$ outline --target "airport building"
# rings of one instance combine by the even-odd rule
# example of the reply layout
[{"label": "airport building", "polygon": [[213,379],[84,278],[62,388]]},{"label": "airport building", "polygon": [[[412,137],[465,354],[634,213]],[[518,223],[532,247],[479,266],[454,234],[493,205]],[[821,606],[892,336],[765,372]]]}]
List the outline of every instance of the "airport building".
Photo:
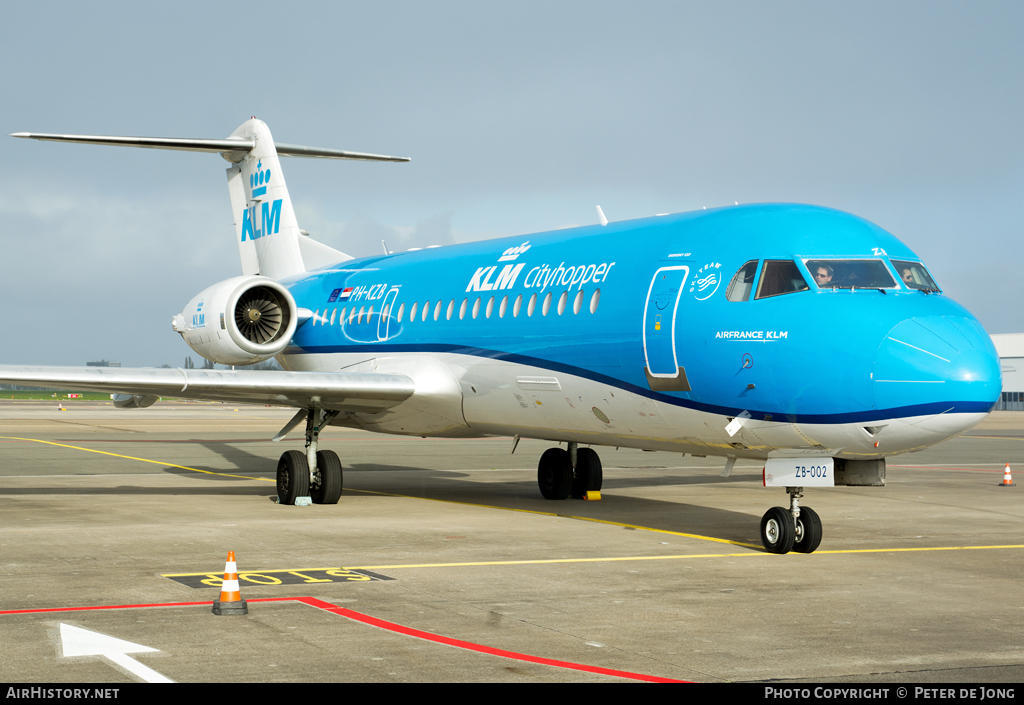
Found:
[{"label": "airport building", "polygon": [[1017,334],[995,334],[991,336],[1000,358],[1002,377],[1002,395],[993,410],[1019,410],[1024,411],[1024,333]]}]

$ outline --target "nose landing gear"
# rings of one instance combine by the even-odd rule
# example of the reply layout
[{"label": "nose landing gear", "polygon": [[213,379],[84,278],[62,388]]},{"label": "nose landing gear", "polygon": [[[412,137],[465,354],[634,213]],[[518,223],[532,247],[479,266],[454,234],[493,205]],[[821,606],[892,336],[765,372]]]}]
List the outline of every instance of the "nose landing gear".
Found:
[{"label": "nose landing gear", "polygon": [[802,496],[803,487],[786,487],[790,497],[790,510],[776,506],[768,510],[762,518],[760,527],[762,543],[769,552],[783,554],[792,551],[810,553],[817,549],[822,539],[822,525],[817,513],[808,507],[801,507],[798,502]]}]

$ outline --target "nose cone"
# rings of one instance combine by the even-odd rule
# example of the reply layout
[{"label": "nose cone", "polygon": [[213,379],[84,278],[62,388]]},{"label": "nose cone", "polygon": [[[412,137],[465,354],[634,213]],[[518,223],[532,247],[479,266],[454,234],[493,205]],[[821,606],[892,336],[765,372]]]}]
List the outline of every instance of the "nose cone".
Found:
[{"label": "nose cone", "polygon": [[902,321],[890,330],[880,344],[874,368],[873,383],[877,410],[892,410],[895,416],[905,417],[956,414],[982,415],[988,413],[999,397],[1002,385],[999,358],[988,334],[975,319],[961,316],[923,316]]}]

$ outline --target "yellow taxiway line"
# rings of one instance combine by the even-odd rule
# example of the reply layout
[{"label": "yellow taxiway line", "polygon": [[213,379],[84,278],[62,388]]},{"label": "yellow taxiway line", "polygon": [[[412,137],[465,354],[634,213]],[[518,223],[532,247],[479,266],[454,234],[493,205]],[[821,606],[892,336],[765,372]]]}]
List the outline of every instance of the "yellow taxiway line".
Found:
[{"label": "yellow taxiway line", "polygon": [[0,440],[13,440],[39,443],[100,454],[142,462],[157,464],[167,467],[171,467],[212,475],[235,478],[273,482],[277,481],[267,478],[263,478],[230,474],[203,470],[161,461],[154,460],[119,454],[93,449],[59,443],[37,439],[10,437],[0,437]]},{"label": "yellow taxiway line", "polygon": [[[442,563],[382,565],[370,566],[344,566],[349,570],[390,570],[410,568],[428,568],[451,567],[573,563],[641,561],[766,556],[782,555],[770,553],[762,549],[755,552],[708,554],[696,554],[652,556],[579,558],[571,559],[552,559]],[[1024,548],[1024,544],[1014,545],[890,548],[833,550],[816,550],[812,555],[838,554],[881,553],[967,550],[979,550]],[[811,555],[794,553],[784,554],[790,556]]]},{"label": "yellow taxiway line", "polygon": [[[755,552],[711,554],[693,554],[662,556],[611,557],[564,559],[539,559],[535,560],[408,564],[372,566],[345,566],[345,569],[381,570],[387,569],[511,565],[658,560],[737,557],[773,555],[758,545],[683,532],[679,532],[580,516],[458,501],[420,497],[375,491],[349,489],[350,492],[414,499],[563,518],[591,522],[632,529],[751,548]],[[34,442],[181,469],[210,475],[270,482],[277,482],[273,479],[207,471],[171,463],[37,439],[13,437],[0,437],[0,439]],[[1024,544],[1005,545],[890,548],[866,549],[816,550],[813,555],[942,551],[1009,549],[1024,548]]]}]

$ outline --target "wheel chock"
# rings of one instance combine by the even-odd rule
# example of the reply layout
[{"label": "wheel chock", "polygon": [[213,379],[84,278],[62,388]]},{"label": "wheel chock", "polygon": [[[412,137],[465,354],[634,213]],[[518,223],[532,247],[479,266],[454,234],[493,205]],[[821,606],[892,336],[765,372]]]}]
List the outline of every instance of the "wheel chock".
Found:
[{"label": "wheel chock", "polygon": [[294,506],[312,506],[312,500],[310,496],[305,496],[303,497],[296,497],[295,499]]},{"label": "wheel chock", "polygon": [[214,615],[247,615],[247,605],[245,600],[240,597],[237,568],[233,551],[229,551],[227,556],[221,593],[219,599],[213,602],[212,611]]},{"label": "wheel chock", "polygon": [[587,491],[584,495],[584,500],[601,500],[600,491]]},{"label": "wheel chock", "polygon": [[1014,486],[1013,482],[1010,468],[1009,463],[1006,463],[1005,468],[1003,482],[998,486],[1003,487],[1007,487]]}]

